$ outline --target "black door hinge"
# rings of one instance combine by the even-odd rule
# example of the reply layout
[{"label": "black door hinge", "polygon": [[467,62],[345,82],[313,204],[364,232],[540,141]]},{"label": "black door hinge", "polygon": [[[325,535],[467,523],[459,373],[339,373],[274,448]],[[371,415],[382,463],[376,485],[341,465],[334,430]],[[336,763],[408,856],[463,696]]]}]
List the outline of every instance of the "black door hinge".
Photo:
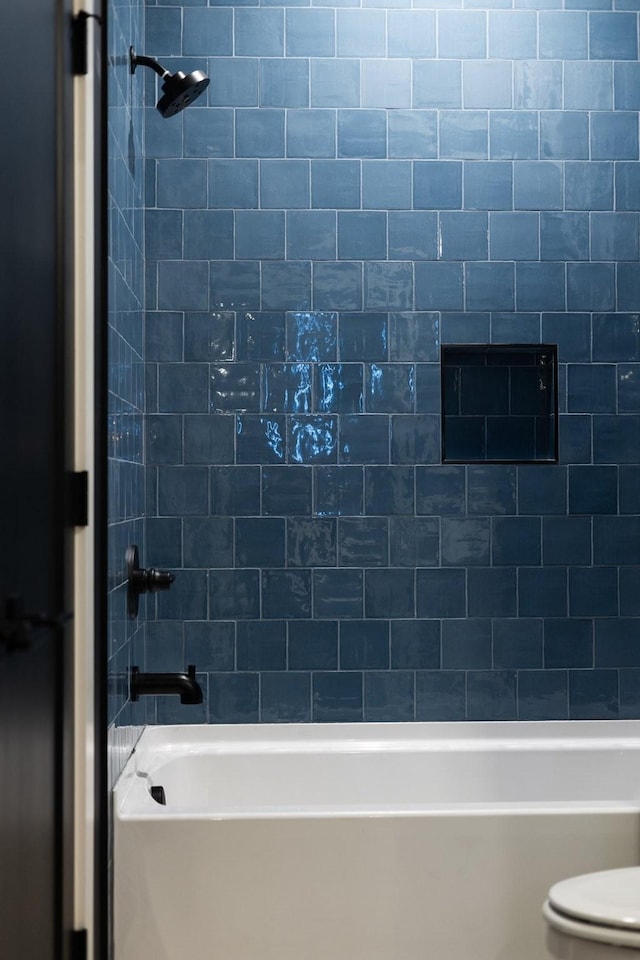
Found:
[{"label": "black door hinge", "polygon": [[71,26],[71,35],[72,75],[86,75],[88,72],[88,52],[87,29],[87,21],[91,18],[102,24],[102,18],[95,14],[90,14],[85,11],[81,11],[72,17]]},{"label": "black door hinge", "polygon": [[67,521],[70,526],[88,526],[88,491],[89,485],[88,481],[89,475],[87,471],[68,472],[67,479]]},{"label": "black door hinge", "polygon": [[88,952],[88,936],[86,928],[81,930],[75,930],[71,932],[71,938],[69,960],[87,960]]}]

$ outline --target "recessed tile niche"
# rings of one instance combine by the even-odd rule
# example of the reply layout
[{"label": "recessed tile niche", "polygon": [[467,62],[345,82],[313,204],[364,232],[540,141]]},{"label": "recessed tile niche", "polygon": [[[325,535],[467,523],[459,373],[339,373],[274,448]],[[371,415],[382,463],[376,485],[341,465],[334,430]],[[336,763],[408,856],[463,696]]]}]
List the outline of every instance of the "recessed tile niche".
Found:
[{"label": "recessed tile niche", "polygon": [[558,462],[557,362],[556,345],[443,345],[441,355],[442,381],[442,462]]}]

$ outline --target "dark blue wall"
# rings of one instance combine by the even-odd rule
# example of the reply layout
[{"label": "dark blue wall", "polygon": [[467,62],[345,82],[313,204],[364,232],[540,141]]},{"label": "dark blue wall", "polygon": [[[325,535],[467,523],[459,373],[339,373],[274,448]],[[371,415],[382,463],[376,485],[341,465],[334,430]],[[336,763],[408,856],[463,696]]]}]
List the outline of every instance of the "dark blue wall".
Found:
[{"label": "dark blue wall", "polygon": [[[158,721],[452,720],[630,717],[640,715],[640,381],[640,327],[638,110],[640,101],[636,3],[580,2],[440,4],[438,9],[394,3],[204,5],[147,5],[145,49],[172,69],[205,67],[213,80],[204,99],[167,122],[155,112],[155,78],[146,77],[146,458],[148,481],[146,557],[177,572],[176,587],[152,604],[146,648],[147,667],[175,669],[196,661],[207,695],[200,709],[158,701]],[[560,366],[560,462],[556,465],[443,465],[440,461],[439,349],[442,343],[557,343]]]}]

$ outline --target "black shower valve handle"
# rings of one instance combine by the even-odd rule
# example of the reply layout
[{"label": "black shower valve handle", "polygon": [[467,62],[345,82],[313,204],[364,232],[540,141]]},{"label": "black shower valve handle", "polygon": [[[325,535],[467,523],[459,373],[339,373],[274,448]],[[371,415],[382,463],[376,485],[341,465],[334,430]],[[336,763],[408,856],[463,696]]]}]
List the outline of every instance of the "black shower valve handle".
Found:
[{"label": "black shower valve handle", "polygon": [[128,587],[127,593],[128,611],[130,618],[135,618],[138,614],[140,596],[146,593],[153,593],[169,589],[175,580],[174,574],[154,568],[141,568],[139,564],[139,557],[137,545],[131,545],[127,548],[125,558],[126,562]]}]

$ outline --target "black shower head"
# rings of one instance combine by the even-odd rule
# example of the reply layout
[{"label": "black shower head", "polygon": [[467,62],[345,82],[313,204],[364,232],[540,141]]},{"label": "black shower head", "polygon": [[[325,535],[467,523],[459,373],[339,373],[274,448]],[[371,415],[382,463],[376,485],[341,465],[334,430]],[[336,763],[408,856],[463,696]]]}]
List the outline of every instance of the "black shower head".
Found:
[{"label": "black shower head", "polygon": [[210,83],[209,79],[202,71],[196,70],[186,75],[181,70],[172,75],[153,58],[136,55],[134,48],[130,46],[130,72],[135,73],[137,65],[148,66],[164,80],[162,87],[163,95],[157,103],[157,108],[163,118],[171,117],[183,110],[201,95]]}]

